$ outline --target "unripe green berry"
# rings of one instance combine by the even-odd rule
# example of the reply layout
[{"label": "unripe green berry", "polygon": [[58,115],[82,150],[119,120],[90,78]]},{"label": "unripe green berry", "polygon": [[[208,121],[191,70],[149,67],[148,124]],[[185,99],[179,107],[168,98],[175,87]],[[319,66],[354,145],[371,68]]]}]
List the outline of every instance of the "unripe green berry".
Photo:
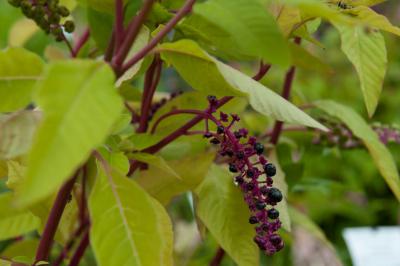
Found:
[{"label": "unripe green berry", "polygon": [[15,7],[19,7],[21,4],[21,0],[8,0],[8,3],[11,5]]},{"label": "unripe green berry", "polygon": [[57,24],[59,23],[61,18],[60,15],[54,13],[50,15],[48,19],[51,24]]},{"label": "unripe green berry", "polygon": [[62,29],[58,27],[55,27],[51,29],[51,33],[55,36],[59,36],[62,35]]},{"label": "unripe green berry", "polygon": [[67,20],[64,24],[64,28],[66,32],[71,33],[75,30],[75,25],[73,21],[68,20],[68,22]]},{"label": "unripe green berry", "polygon": [[62,16],[63,17],[68,17],[70,15],[70,11],[64,6],[59,6],[57,9],[58,14]]}]

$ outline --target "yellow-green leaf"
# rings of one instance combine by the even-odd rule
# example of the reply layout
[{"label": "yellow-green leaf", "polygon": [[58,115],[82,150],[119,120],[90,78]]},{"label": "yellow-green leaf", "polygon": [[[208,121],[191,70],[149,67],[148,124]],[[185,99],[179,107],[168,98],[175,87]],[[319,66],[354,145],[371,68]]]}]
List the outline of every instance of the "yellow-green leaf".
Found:
[{"label": "yellow-green leaf", "polygon": [[359,26],[355,27],[337,23],[333,23],[339,31],[342,43],[341,47],[343,51],[354,66],[359,77],[362,91],[369,116],[373,115],[377,106],[382,88],[387,66],[387,55],[384,38],[379,31]]},{"label": "yellow-green leaf", "polygon": [[114,86],[114,74],[108,65],[99,62],[75,60],[71,61],[56,62],[50,65],[44,76],[44,80],[39,85],[36,97],[38,105],[43,109],[43,121],[39,127],[29,154],[26,175],[20,187],[17,191],[18,201],[21,205],[33,204],[55,192],[74,172],[87,158],[92,150],[101,144],[106,138],[115,122],[118,118],[123,108],[123,103]]},{"label": "yellow-green leaf", "polygon": [[0,121],[0,159],[11,159],[26,153],[32,144],[32,140],[38,124],[40,120],[40,112],[36,111],[23,111],[4,116]]},{"label": "yellow-green leaf", "polygon": [[24,18],[22,19],[17,21],[11,28],[9,34],[8,43],[9,41],[9,46],[13,47],[17,47],[22,46],[40,29],[33,20],[27,19],[28,18]]},{"label": "yellow-green leaf", "polygon": [[92,223],[90,233],[91,242],[98,265],[102,266],[139,265],[172,265],[172,249],[173,243],[172,226],[168,215],[164,207],[149,195],[134,181],[121,174],[116,170],[111,168],[103,158],[98,164],[99,174],[89,200],[89,208]]},{"label": "yellow-green leaf", "polygon": [[164,205],[166,205],[170,202],[172,198],[186,191],[191,190],[198,186],[200,182],[204,179],[215,156],[215,153],[204,153],[194,156],[188,156],[179,160],[168,161],[169,166],[182,178],[179,180],[173,175],[164,171],[162,172],[154,166],[150,166],[149,170],[141,171],[139,177],[134,179],[151,195]]},{"label": "yellow-green leaf", "polygon": [[133,153],[129,154],[129,159],[134,159],[138,161],[146,163],[155,167],[173,176],[178,179],[182,179],[181,178],[168,164],[162,157],[156,155],[145,153]]},{"label": "yellow-green leaf", "polygon": [[332,101],[325,100],[316,102],[316,106],[330,115],[335,117],[341,120],[348,126],[355,136],[361,139],[368,150],[375,164],[388,185],[398,200],[400,201],[400,181],[397,167],[393,157],[389,150],[386,147],[379,139],[376,133],[370,127],[361,116],[348,107]]},{"label": "yellow-green leaf", "polygon": [[3,240],[19,236],[29,232],[37,229],[40,225],[40,220],[30,212],[24,210],[16,209],[13,204],[13,196],[11,192],[0,194],[0,240]]},{"label": "yellow-green leaf", "polygon": [[208,174],[202,183],[197,187],[195,191],[198,197],[197,212],[198,216],[220,245],[239,266],[250,266],[259,265],[259,250],[253,240],[255,233],[255,229],[247,222],[250,216],[250,212],[244,201],[241,191],[234,185],[232,175],[225,169],[216,165],[212,165]]},{"label": "yellow-green leaf", "polygon": [[166,60],[171,63],[185,80],[194,88],[200,91],[219,96],[231,95],[236,96],[246,96],[254,109],[259,112],[267,116],[271,116],[275,119],[292,123],[305,125],[326,130],[325,127],[289,102],[284,99],[280,96],[256,81],[237,70],[215,59],[202,50],[195,42],[188,40],[183,40],[173,43],[165,43],[158,48]]},{"label": "yellow-green leaf", "polygon": [[36,82],[40,77],[43,67],[43,62],[39,56],[22,48],[10,48],[0,52],[0,112],[11,112],[22,108],[31,103],[32,89]]}]

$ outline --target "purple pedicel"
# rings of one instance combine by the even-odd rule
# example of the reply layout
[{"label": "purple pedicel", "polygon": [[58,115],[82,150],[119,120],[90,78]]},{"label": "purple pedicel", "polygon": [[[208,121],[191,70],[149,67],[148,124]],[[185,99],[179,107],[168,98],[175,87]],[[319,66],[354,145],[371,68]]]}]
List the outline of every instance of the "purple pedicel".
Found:
[{"label": "purple pedicel", "polygon": [[282,200],[282,193],[276,188],[272,187],[273,181],[272,177],[276,174],[276,168],[262,155],[264,147],[261,143],[257,142],[256,138],[252,136],[248,137],[248,130],[243,128],[236,131],[231,130],[234,123],[241,119],[235,114],[231,115],[230,122],[227,114],[220,112],[218,118],[212,114],[216,112],[218,100],[215,96],[208,96],[209,107],[207,111],[210,119],[217,124],[217,132],[204,131],[204,136],[208,138],[214,136],[210,141],[212,144],[219,145],[219,155],[229,157],[229,170],[235,174],[234,181],[237,186],[242,190],[244,199],[252,213],[248,223],[255,225],[256,236],[253,238],[259,248],[270,256],[284,247],[284,243],[281,237],[276,233],[281,228],[281,223],[278,217],[280,213],[272,207]]}]

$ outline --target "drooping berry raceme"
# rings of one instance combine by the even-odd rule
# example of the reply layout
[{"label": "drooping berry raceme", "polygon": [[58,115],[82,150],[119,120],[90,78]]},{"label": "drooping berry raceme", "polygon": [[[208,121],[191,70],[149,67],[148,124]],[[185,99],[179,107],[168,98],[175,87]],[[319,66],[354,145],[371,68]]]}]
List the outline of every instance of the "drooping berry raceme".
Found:
[{"label": "drooping berry raceme", "polygon": [[35,21],[38,26],[48,34],[52,34],[56,39],[56,41],[63,41],[65,37],[64,38],[63,28],[65,32],[72,33],[75,29],[75,25],[73,21],[68,20],[61,24],[62,17],[67,17],[70,15],[70,11],[65,6],[59,5],[59,0],[7,0],[12,6],[20,8],[22,12],[26,17],[31,19]]},{"label": "drooping berry raceme", "polygon": [[[208,96],[209,106],[206,121],[207,125],[204,133],[204,137],[209,139],[212,144],[219,145],[219,153],[221,156],[228,157],[229,165],[229,171],[235,174],[234,182],[239,186],[243,193],[246,202],[252,214],[249,218],[249,223],[255,225],[256,237],[255,235],[254,240],[260,249],[271,255],[280,250],[284,247],[284,243],[281,237],[276,233],[281,226],[279,218],[279,211],[273,207],[283,199],[281,191],[273,186],[273,177],[276,173],[276,167],[271,163],[262,155],[264,151],[264,145],[260,143],[253,137],[249,137],[246,129],[233,130],[233,126],[241,119],[236,115],[229,116],[221,112],[218,119],[214,114],[217,110],[218,100],[215,96]],[[212,132],[208,130],[208,121],[214,122],[217,127],[216,132]]]}]

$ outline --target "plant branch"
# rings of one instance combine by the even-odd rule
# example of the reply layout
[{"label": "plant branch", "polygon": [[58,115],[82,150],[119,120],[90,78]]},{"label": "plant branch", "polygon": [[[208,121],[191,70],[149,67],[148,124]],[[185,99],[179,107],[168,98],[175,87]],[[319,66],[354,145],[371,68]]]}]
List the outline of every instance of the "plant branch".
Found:
[{"label": "plant branch", "polygon": [[179,10],[176,14],[158,33],[151,41],[136,54],[123,66],[119,75],[121,75],[127,70],[134,65],[139,61],[149,52],[163,39],[165,35],[169,33],[178,22],[186,15],[191,12],[192,7],[194,4],[196,0],[187,0],[183,7]]},{"label": "plant branch", "polygon": [[119,48],[123,41],[124,29],[123,21],[124,19],[124,11],[123,0],[115,0],[115,24],[114,28],[115,36],[115,49],[117,52]]},{"label": "plant branch", "polygon": [[[205,118],[203,114],[202,115],[198,114],[198,115],[189,121],[184,125],[178,129],[171,133],[154,145],[147,148],[143,150],[143,152],[150,153],[152,154],[157,152],[170,143],[181,136],[186,134],[187,131],[194,126],[200,122]],[[219,100],[217,108],[219,108],[234,98],[230,96],[226,96]],[[130,175],[136,170],[139,165],[140,164],[136,161],[132,161],[130,167],[130,169],[128,175]],[[262,78],[268,71],[271,68],[267,68],[267,70],[263,71],[263,75],[260,75],[256,74],[253,78],[253,79],[258,80]]]},{"label": "plant branch", "polygon": [[113,31],[106,50],[105,52],[104,59],[106,62],[110,62],[112,59],[113,54],[115,49],[115,32],[113,29]]},{"label": "plant branch", "polygon": [[116,55],[114,59],[112,64],[114,69],[118,73],[120,67],[123,63],[131,47],[139,32],[141,27],[143,24],[155,1],[156,0],[147,0],[144,4],[138,15],[129,23],[127,31],[124,40],[121,45],[121,47],[115,47]]},{"label": "plant branch", "polygon": [[85,252],[85,251],[89,244],[89,230],[86,230],[85,234],[84,235],[81,240],[80,244],[78,245],[77,249],[73,255],[69,264],[69,266],[78,266],[80,261],[82,258]]},{"label": "plant branch", "polygon": [[[281,96],[285,99],[288,100],[290,96],[291,91],[296,69],[293,65],[288,71],[286,74],[282,92]],[[278,142],[280,135],[282,131],[283,123],[282,121],[276,121],[272,131],[271,136],[270,143],[276,145]],[[298,46],[301,42],[301,38],[297,37],[295,38],[295,42]]]},{"label": "plant branch", "polygon": [[35,262],[44,261],[48,260],[49,255],[55,234],[61,218],[74,184],[79,174],[80,169],[76,171],[73,177],[62,186],[59,191],[56,198],[51,210],[39,244],[36,254]]},{"label": "plant branch", "polygon": [[90,36],[90,32],[89,28],[87,28],[80,37],[73,48],[72,47],[71,55],[74,59],[76,57],[81,49],[88,40]]},{"label": "plant branch", "polygon": [[219,247],[214,257],[210,263],[209,266],[218,266],[220,265],[225,254],[225,251],[220,247]]},{"label": "plant branch", "polygon": [[[148,119],[149,113],[151,106],[153,97],[160,79],[161,75],[162,66],[162,62],[158,56],[156,56],[153,61],[153,63],[151,67],[152,71],[147,73],[146,74],[144,90],[142,101],[141,111],[139,125],[137,132],[142,133],[146,131],[148,126]],[[154,64],[154,69],[152,67]]]}]

